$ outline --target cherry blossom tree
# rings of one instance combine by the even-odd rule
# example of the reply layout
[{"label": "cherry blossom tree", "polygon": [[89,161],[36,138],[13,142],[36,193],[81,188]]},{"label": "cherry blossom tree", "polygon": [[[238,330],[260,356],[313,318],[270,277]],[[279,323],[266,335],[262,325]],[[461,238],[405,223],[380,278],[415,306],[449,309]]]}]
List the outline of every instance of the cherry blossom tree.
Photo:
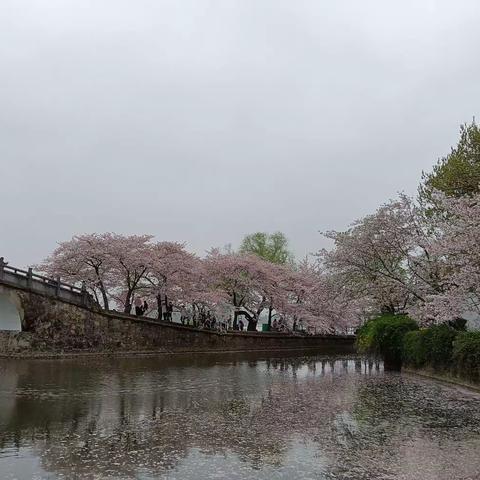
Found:
[{"label": "cherry blossom tree", "polygon": [[152,235],[135,235],[127,236],[116,234],[108,234],[109,244],[108,249],[109,255],[109,259],[112,265],[112,271],[113,283],[118,286],[115,291],[117,300],[123,304],[123,309],[125,313],[130,313],[133,304],[135,293],[144,287],[149,268],[148,260],[152,245],[151,246]]},{"label": "cherry blossom tree", "polygon": [[318,271],[318,280],[310,294],[308,301],[308,307],[314,318],[313,323],[317,330],[326,333],[344,333],[350,328],[358,327],[369,313],[370,304],[365,297],[357,297],[353,295],[338,277]]},{"label": "cherry blossom tree", "polygon": [[[246,314],[250,330],[254,330],[262,313],[267,309],[269,322],[271,322],[273,311],[291,324],[299,322],[323,332],[344,331],[347,324],[358,324],[358,301],[348,303],[347,295],[336,287],[326,274],[321,273],[317,266],[304,261],[297,265],[290,264],[280,265],[263,260],[257,256],[231,252],[223,253],[215,250],[210,253],[205,261],[206,270],[209,278],[211,291],[221,291],[236,311]],[[356,308],[357,315],[350,314]]]},{"label": "cherry blossom tree", "polygon": [[[255,330],[260,317],[267,311],[270,325],[273,313],[278,314],[291,323],[302,322],[325,332],[333,331],[351,317],[344,312],[351,311],[345,301],[350,290],[333,278],[344,278],[340,274],[322,270],[307,262],[280,264],[273,263],[256,255],[229,251],[223,253],[213,249],[204,260],[186,251],[184,244],[176,242],[154,242],[151,235],[127,236],[111,233],[76,236],[67,242],[62,242],[40,266],[41,270],[51,275],[59,275],[67,281],[75,283],[86,281],[90,290],[106,309],[119,304],[125,313],[130,313],[135,299],[141,297],[157,301],[158,318],[162,318],[163,306],[174,304],[180,308],[191,310],[193,316],[223,310],[227,304],[238,315],[242,314],[247,317],[249,330]],[[354,299],[350,305],[357,305],[360,300]]]},{"label": "cherry blossom tree", "polygon": [[401,195],[396,199],[382,206],[374,213],[356,222],[345,232],[327,231],[326,236],[334,241],[334,248],[329,251],[324,249],[318,255],[325,269],[342,282],[353,298],[368,300],[374,310],[394,313],[407,311],[420,312],[430,296],[442,293],[448,281],[446,275],[448,268],[443,257],[436,252],[433,246],[439,233],[438,229],[414,202],[411,198]]},{"label": "cherry blossom tree", "polygon": [[70,241],[61,242],[51,255],[40,264],[33,267],[51,276],[59,276],[66,281],[74,284],[78,284],[83,281],[97,300],[102,299],[103,307],[108,310],[110,294],[109,290],[112,286],[112,276],[113,270],[109,252],[110,234],[75,235]]},{"label": "cherry blossom tree", "polygon": [[310,312],[307,307],[309,298],[313,291],[314,286],[317,279],[314,275],[311,266],[306,262],[301,262],[297,265],[287,265],[277,268],[277,280],[274,285],[271,304],[277,313],[281,314],[286,319],[291,318],[293,323],[300,319],[305,320],[309,319],[308,323],[312,323],[313,318],[310,316]]},{"label": "cherry blossom tree", "polygon": [[231,305],[236,308],[246,307],[248,297],[251,293],[253,286],[253,279],[250,270],[250,265],[245,261],[246,256],[232,252],[222,253],[217,249],[212,249],[208,254],[205,262],[206,272],[210,279],[210,288],[214,291],[222,291],[227,297]]},{"label": "cherry blossom tree", "polygon": [[319,262],[313,262],[307,258],[292,269],[286,278],[287,282],[283,290],[288,292],[280,297],[278,310],[295,321],[300,322],[318,332],[327,333],[345,333],[348,327],[358,326],[364,314],[365,303],[354,297],[346,288],[342,281],[330,273],[325,271]]},{"label": "cherry blossom tree", "polygon": [[443,259],[446,273],[444,285],[442,291],[435,295],[428,295],[422,314],[443,321],[451,320],[468,312],[480,315],[480,252],[479,248],[480,240],[480,193],[471,196],[449,197],[436,191],[434,200],[444,213],[438,223],[437,228],[440,233],[433,243],[434,253]]},{"label": "cherry blossom tree", "polygon": [[215,249],[210,251],[205,260],[205,264],[210,280],[210,289],[219,290],[229,297],[229,302],[236,310],[235,315],[242,313],[248,318],[248,330],[255,330],[260,316],[264,309],[269,307],[273,299],[274,284],[279,267],[253,254],[245,254],[232,252],[222,253]]},{"label": "cherry blossom tree", "polygon": [[41,264],[36,267],[50,275],[60,276],[66,280],[74,283],[85,282],[97,299],[101,296],[104,308],[109,309],[112,300],[122,304],[124,312],[130,313],[134,294],[141,287],[148,271],[148,253],[151,246],[152,235],[136,235],[126,236],[113,233],[76,235],[69,241],[60,243],[53,253]]},{"label": "cherry blossom tree", "polygon": [[169,301],[183,302],[187,301],[192,288],[192,284],[196,279],[195,275],[196,271],[199,267],[199,259],[185,250],[185,244],[174,242],[158,242],[150,247],[148,254],[148,272],[146,275],[148,286],[147,290],[155,297],[157,304],[158,319],[162,319],[162,294],[164,299],[164,304],[167,308]]},{"label": "cherry blossom tree", "polygon": [[217,310],[221,307],[230,306],[230,297],[224,289],[218,287],[217,283],[218,279],[217,275],[212,275],[212,271],[210,263],[197,257],[192,267],[192,271],[188,278],[188,282],[185,285],[185,303],[192,305],[194,317],[201,314],[203,315],[207,312]]}]

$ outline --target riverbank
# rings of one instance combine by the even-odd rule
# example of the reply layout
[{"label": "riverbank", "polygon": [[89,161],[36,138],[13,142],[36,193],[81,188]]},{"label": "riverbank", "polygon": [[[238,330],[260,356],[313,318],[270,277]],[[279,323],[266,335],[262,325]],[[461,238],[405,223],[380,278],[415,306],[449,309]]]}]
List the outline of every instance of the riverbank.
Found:
[{"label": "riverbank", "polygon": [[464,379],[446,372],[441,373],[437,371],[424,369],[416,369],[407,367],[403,367],[401,371],[404,373],[418,376],[448,384],[468,389],[480,394],[480,383],[476,383],[470,382]]}]

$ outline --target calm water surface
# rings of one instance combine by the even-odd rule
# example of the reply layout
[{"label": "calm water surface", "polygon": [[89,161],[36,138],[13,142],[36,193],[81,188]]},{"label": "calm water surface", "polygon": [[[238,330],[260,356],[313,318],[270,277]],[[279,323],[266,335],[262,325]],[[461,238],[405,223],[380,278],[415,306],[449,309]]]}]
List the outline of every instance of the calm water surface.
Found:
[{"label": "calm water surface", "polygon": [[355,358],[295,357],[262,357],[258,355],[200,356],[193,356],[28,361],[0,360],[0,480],[59,479],[166,479],[175,480],[225,479],[234,480],[256,479],[401,480],[480,480],[480,396],[471,392],[414,377],[385,372],[380,365],[369,365]]}]

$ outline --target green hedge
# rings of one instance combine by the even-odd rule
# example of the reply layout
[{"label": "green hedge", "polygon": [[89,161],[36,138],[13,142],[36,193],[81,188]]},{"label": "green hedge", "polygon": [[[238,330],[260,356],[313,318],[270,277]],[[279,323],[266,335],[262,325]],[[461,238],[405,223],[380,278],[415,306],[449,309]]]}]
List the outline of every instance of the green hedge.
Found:
[{"label": "green hedge", "polygon": [[426,342],[424,338],[427,330],[418,330],[416,331],[412,331],[407,333],[404,338],[403,343],[402,359],[404,363],[415,368],[422,368],[427,362]]},{"label": "green hedge", "polygon": [[454,364],[455,373],[460,376],[470,381],[476,382],[480,382],[480,331],[476,331],[474,332],[465,332],[459,333],[453,344],[453,353],[452,357]]},{"label": "green hedge", "polygon": [[397,369],[403,364],[415,368],[425,368],[455,376],[474,383],[480,383],[480,331],[464,331],[455,323],[445,324],[419,329],[415,321],[404,315],[383,315],[365,323],[357,333],[357,348],[360,352],[382,357],[385,363],[385,367]]},{"label": "green hedge", "polygon": [[429,328],[407,333],[403,340],[403,354],[402,358],[404,363],[415,368],[431,367],[439,370],[443,370],[451,367],[452,363],[453,347],[453,343],[459,332],[450,326],[445,324],[443,325],[433,326]]},{"label": "green hedge", "polygon": [[386,314],[368,321],[361,327],[357,333],[357,348],[361,352],[383,357],[386,367],[398,369],[401,365],[402,360],[403,342],[403,338],[408,332],[419,329],[417,323],[406,315],[396,315]]}]

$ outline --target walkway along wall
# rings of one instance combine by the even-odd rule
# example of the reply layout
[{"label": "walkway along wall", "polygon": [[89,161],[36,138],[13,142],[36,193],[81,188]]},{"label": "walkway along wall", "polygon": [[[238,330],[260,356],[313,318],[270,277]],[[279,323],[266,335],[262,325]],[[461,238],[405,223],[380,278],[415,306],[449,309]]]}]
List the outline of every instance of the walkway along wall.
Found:
[{"label": "walkway along wall", "polygon": [[94,305],[80,292],[62,291],[58,286],[52,285],[37,289],[34,281],[25,282],[20,278],[14,278],[11,274],[8,279],[0,275],[0,294],[15,306],[19,315],[22,331],[8,331],[0,330],[0,356],[20,356],[51,355],[88,352],[99,353],[156,352],[162,353],[211,351],[258,351],[288,349],[315,349],[323,353],[352,353],[354,338],[350,336],[303,336],[274,333],[257,333],[249,332],[221,333],[164,322],[159,322],[114,312],[107,312]]}]

